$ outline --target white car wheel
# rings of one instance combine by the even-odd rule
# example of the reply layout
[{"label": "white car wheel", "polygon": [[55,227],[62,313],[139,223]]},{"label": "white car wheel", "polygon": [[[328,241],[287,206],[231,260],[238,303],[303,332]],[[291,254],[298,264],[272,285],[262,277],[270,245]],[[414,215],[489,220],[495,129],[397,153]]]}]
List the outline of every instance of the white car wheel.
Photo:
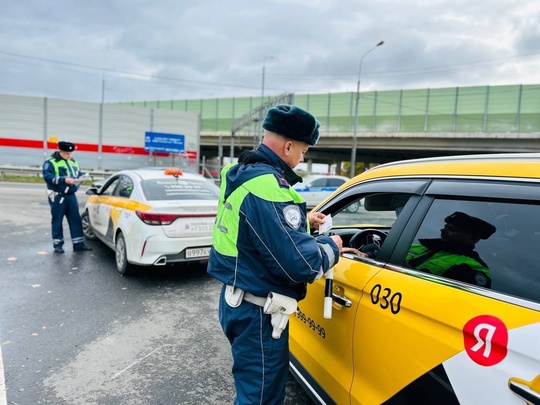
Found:
[{"label": "white car wheel", "polygon": [[89,215],[88,211],[84,211],[82,215],[81,216],[81,220],[83,232],[84,237],[89,240],[96,240],[97,238],[94,233],[91,227],[90,222]]},{"label": "white car wheel", "polygon": [[122,275],[129,275],[129,274],[133,266],[129,264],[127,258],[127,249],[125,239],[121,231],[116,238],[115,251],[115,258],[117,271]]}]

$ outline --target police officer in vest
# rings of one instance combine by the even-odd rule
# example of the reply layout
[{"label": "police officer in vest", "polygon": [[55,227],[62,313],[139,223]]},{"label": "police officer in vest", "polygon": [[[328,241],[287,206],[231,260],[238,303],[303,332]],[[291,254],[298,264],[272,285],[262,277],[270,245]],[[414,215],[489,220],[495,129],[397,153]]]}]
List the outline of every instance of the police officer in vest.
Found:
[{"label": "police officer in vest", "polygon": [[310,229],[324,222],[324,214],[307,215],[305,200],[290,186],[303,180],[292,170],[301,162],[309,147],[318,143],[320,123],[311,114],[296,106],[281,104],[269,109],[262,125],[264,129],[263,140],[256,150],[242,153],[237,163],[226,166],[221,173],[221,192],[207,272],[223,283],[219,306],[219,320],[231,346],[236,394],[235,404],[283,404],[285,396],[285,388],[288,372],[288,317],[296,311],[298,301],[305,297],[306,283],[313,282],[338,262],[343,243],[339,236],[310,236]]},{"label": "police officer in vest", "polygon": [[88,251],[93,249],[85,245],[77,198],[75,194],[79,187],[80,182],[80,178],[83,174],[80,170],[78,164],[71,156],[76,147],[72,142],[59,141],[58,148],[49,159],[44,162],[42,170],[44,179],[47,185],[47,191],[52,217],[52,232],[54,252],[59,253],[64,253],[63,220],[64,216],[67,217],[74,251]]},{"label": "police officer in vest", "polygon": [[487,288],[491,288],[491,277],[489,268],[474,249],[477,242],[483,239],[487,239],[497,230],[493,225],[479,218],[473,217],[461,212],[455,212],[445,218],[445,225],[441,230],[441,237],[434,239],[420,239],[418,244],[412,244],[406,259],[406,264],[410,267],[423,271]]}]

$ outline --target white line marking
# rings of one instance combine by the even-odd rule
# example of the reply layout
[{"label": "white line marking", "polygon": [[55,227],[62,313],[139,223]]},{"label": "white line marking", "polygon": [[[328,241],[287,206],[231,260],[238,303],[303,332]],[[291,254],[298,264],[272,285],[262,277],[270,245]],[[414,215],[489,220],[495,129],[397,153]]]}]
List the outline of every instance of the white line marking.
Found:
[{"label": "white line marking", "polygon": [[[134,362],[113,376],[111,379],[112,380],[116,379],[118,377],[126,371],[132,367],[143,361],[145,359],[157,351],[163,348],[164,347],[172,347],[175,345],[167,344],[166,344],[155,349],[138,360]],[[4,405],[1,403],[0,401],[0,405]]]},{"label": "white line marking", "polygon": [[7,405],[6,389],[5,382],[4,372],[2,356],[1,345],[0,343],[0,405]]}]

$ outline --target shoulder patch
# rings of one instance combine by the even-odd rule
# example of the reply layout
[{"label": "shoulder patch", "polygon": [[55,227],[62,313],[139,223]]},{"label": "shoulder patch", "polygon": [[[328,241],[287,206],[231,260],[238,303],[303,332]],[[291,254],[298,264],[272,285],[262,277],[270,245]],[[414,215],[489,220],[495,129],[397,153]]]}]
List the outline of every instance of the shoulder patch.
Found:
[{"label": "shoulder patch", "polygon": [[301,219],[301,215],[300,208],[296,205],[292,204],[287,206],[283,209],[283,214],[285,219],[287,223],[292,229],[296,230],[299,228]]},{"label": "shoulder patch", "polygon": [[289,184],[285,178],[277,174],[274,174],[274,176],[275,176],[279,186],[282,188],[289,188]]}]

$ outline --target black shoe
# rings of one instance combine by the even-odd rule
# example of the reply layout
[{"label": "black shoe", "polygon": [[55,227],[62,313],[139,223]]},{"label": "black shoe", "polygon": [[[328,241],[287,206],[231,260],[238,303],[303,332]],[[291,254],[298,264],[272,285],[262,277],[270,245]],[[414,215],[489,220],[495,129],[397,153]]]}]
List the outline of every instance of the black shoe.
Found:
[{"label": "black shoe", "polygon": [[91,251],[92,249],[92,248],[85,245],[81,245],[81,246],[74,247],[74,251]]},{"label": "black shoe", "polygon": [[57,253],[63,253],[65,252],[63,248],[61,246],[59,247],[54,247],[54,252]]}]

